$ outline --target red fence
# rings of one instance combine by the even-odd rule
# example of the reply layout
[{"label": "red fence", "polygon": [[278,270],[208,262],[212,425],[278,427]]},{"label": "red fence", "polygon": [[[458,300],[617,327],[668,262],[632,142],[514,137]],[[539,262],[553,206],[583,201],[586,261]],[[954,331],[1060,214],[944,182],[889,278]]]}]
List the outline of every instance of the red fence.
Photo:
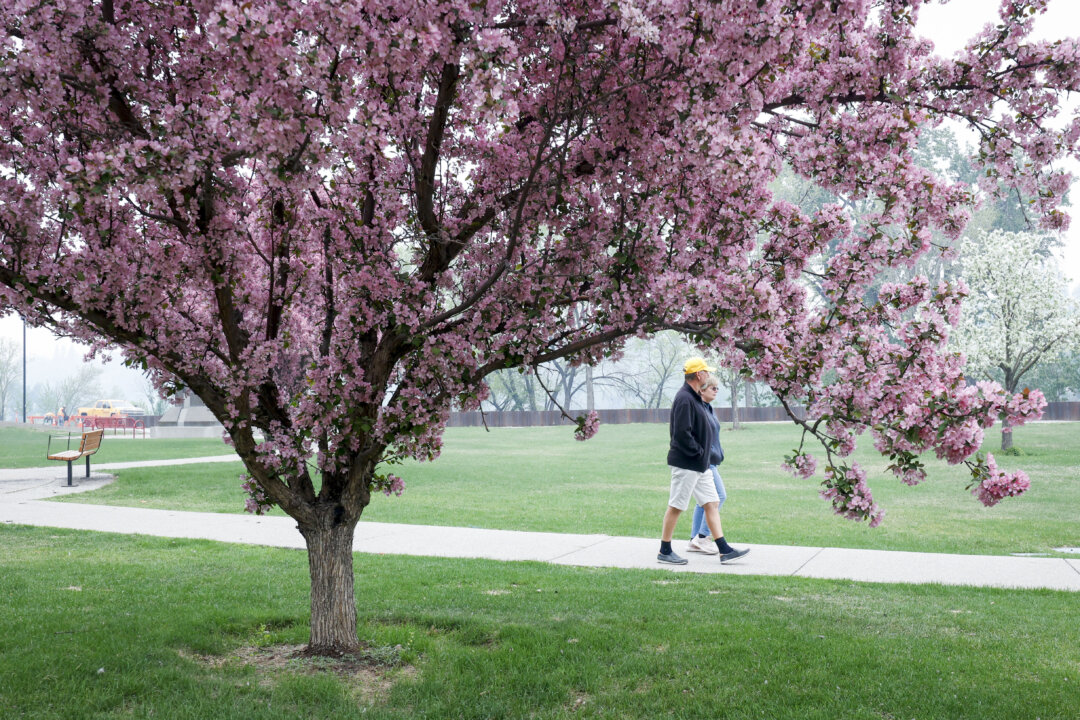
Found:
[{"label": "red fence", "polygon": [[146,423],[143,418],[135,417],[79,417],[74,419],[80,423],[84,430],[93,429],[112,429],[114,435],[120,434],[120,430],[126,435],[126,430],[130,430],[134,438],[137,432],[144,438],[146,434]]}]

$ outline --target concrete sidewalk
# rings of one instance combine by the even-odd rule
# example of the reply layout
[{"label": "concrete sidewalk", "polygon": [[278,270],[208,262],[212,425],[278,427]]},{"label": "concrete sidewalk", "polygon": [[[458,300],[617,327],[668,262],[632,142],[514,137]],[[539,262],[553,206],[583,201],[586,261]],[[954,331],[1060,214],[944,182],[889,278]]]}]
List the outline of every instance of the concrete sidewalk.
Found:
[{"label": "concrete sidewalk", "polygon": [[[684,552],[686,541],[675,541],[675,550],[690,560],[686,566],[665,566],[656,562],[658,539],[377,523],[361,521],[357,527],[354,545],[356,552],[459,558],[487,558],[504,561],[535,561],[574,566],[628,568],[716,574],[784,576],[893,583],[937,583],[952,585],[1080,591],[1080,559],[999,556],[984,556],[746,544],[753,551],[740,561],[722,566],[716,557]],[[60,487],[56,467],[36,471],[0,471],[0,522],[118,533],[190,538],[302,549],[305,545],[291,518],[146,509],[43,501],[48,496],[94,489],[112,480],[101,474],[73,488]],[[234,455],[171,462],[167,464],[236,460]],[[125,467],[161,465],[157,463],[123,463]],[[96,470],[121,469],[116,465],[100,465]],[[22,481],[7,475],[22,472]]]}]

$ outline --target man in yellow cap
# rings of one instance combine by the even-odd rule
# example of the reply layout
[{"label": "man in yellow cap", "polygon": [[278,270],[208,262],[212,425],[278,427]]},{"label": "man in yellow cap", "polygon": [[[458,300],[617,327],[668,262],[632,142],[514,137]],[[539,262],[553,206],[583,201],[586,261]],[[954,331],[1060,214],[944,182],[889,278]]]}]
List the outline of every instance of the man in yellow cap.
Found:
[{"label": "man in yellow cap", "polygon": [[667,461],[671,469],[671,486],[668,506],[664,515],[660,551],[656,559],[662,563],[681,565],[688,561],[672,551],[671,540],[678,518],[687,507],[691,496],[704,508],[706,521],[716,541],[722,564],[746,556],[750,549],[736,549],[730,546],[723,536],[718,512],[719,498],[709,466],[714,428],[709,418],[713,413],[712,408],[701,398],[700,389],[715,369],[699,357],[692,357],[684,365],[685,382],[674,398],[669,421],[670,444]]}]

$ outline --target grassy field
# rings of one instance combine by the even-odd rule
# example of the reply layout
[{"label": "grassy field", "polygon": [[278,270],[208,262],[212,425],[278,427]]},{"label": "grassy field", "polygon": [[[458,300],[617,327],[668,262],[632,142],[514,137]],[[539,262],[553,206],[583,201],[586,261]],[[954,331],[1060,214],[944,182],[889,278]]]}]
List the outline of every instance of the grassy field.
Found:
[{"label": "grassy field", "polygon": [[661,571],[592,570],[519,563],[357,555],[357,593],[362,638],[370,647],[370,668],[359,674],[312,673],[313,661],[281,661],[273,669],[258,660],[261,647],[303,643],[307,636],[307,568],[303,552],[204,542],[3,526],[0,535],[0,717],[63,720],[138,718],[201,719],[609,718],[852,719],[1075,720],[1080,702],[1080,634],[1074,593],[883,585],[784,578],[677,575]]},{"label": "grassy field", "polygon": [[[181,439],[161,439],[118,437],[107,429],[100,449],[91,459],[91,463],[106,463],[226,455],[233,451],[219,438]],[[61,464],[47,460],[47,451],[50,435],[54,436],[51,446],[53,450],[62,450],[68,447],[66,440],[70,433],[72,450],[78,448],[80,431],[55,428],[30,429],[11,427],[0,428],[0,468],[21,468],[54,466],[62,468]]]},{"label": "grassy field", "polygon": [[[1026,469],[1032,479],[1030,492],[987,509],[964,490],[968,477],[963,470],[932,459],[928,481],[912,489],[885,472],[886,461],[874,453],[867,440],[855,458],[868,468],[876,499],[887,509],[884,524],[875,529],[838,518],[818,495],[817,482],[797,479],[780,469],[781,458],[799,441],[794,427],[782,424],[757,424],[722,435],[727,458],[721,468],[729,496],[722,513],[726,535],[733,542],[992,554],[1025,553],[1055,554],[1054,548],[1080,546],[1080,423],[1041,423],[1016,430],[1016,442],[1028,455],[998,458],[1001,467]],[[434,463],[409,463],[396,470],[408,483],[402,497],[377,496],[365,512],[363,520],[407,523],[651,537],[658,535],[661,515],[668,499],[667,425],[606,425],[593,440],[575,443],[568,428],[493,429],[459,428],[447,430],[443,454]],[[119,471],[117,483],[96,492],[67,497],[67,501],[221,512],[242,512],[241,463]],[[689,536],[688,513],[680,520],[677,536]]]}]

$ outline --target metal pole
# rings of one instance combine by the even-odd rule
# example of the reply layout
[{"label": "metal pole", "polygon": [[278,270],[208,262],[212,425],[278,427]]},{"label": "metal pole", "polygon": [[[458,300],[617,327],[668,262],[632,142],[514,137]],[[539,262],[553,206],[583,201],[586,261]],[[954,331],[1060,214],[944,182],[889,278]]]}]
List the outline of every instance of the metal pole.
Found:
[{"label": "metal pole", "polygon": [[22,382],[23,386],[22,401],[22,421],[27,423],[26,398],[26,322],[24,317],[23,319],[23,363]]}]

